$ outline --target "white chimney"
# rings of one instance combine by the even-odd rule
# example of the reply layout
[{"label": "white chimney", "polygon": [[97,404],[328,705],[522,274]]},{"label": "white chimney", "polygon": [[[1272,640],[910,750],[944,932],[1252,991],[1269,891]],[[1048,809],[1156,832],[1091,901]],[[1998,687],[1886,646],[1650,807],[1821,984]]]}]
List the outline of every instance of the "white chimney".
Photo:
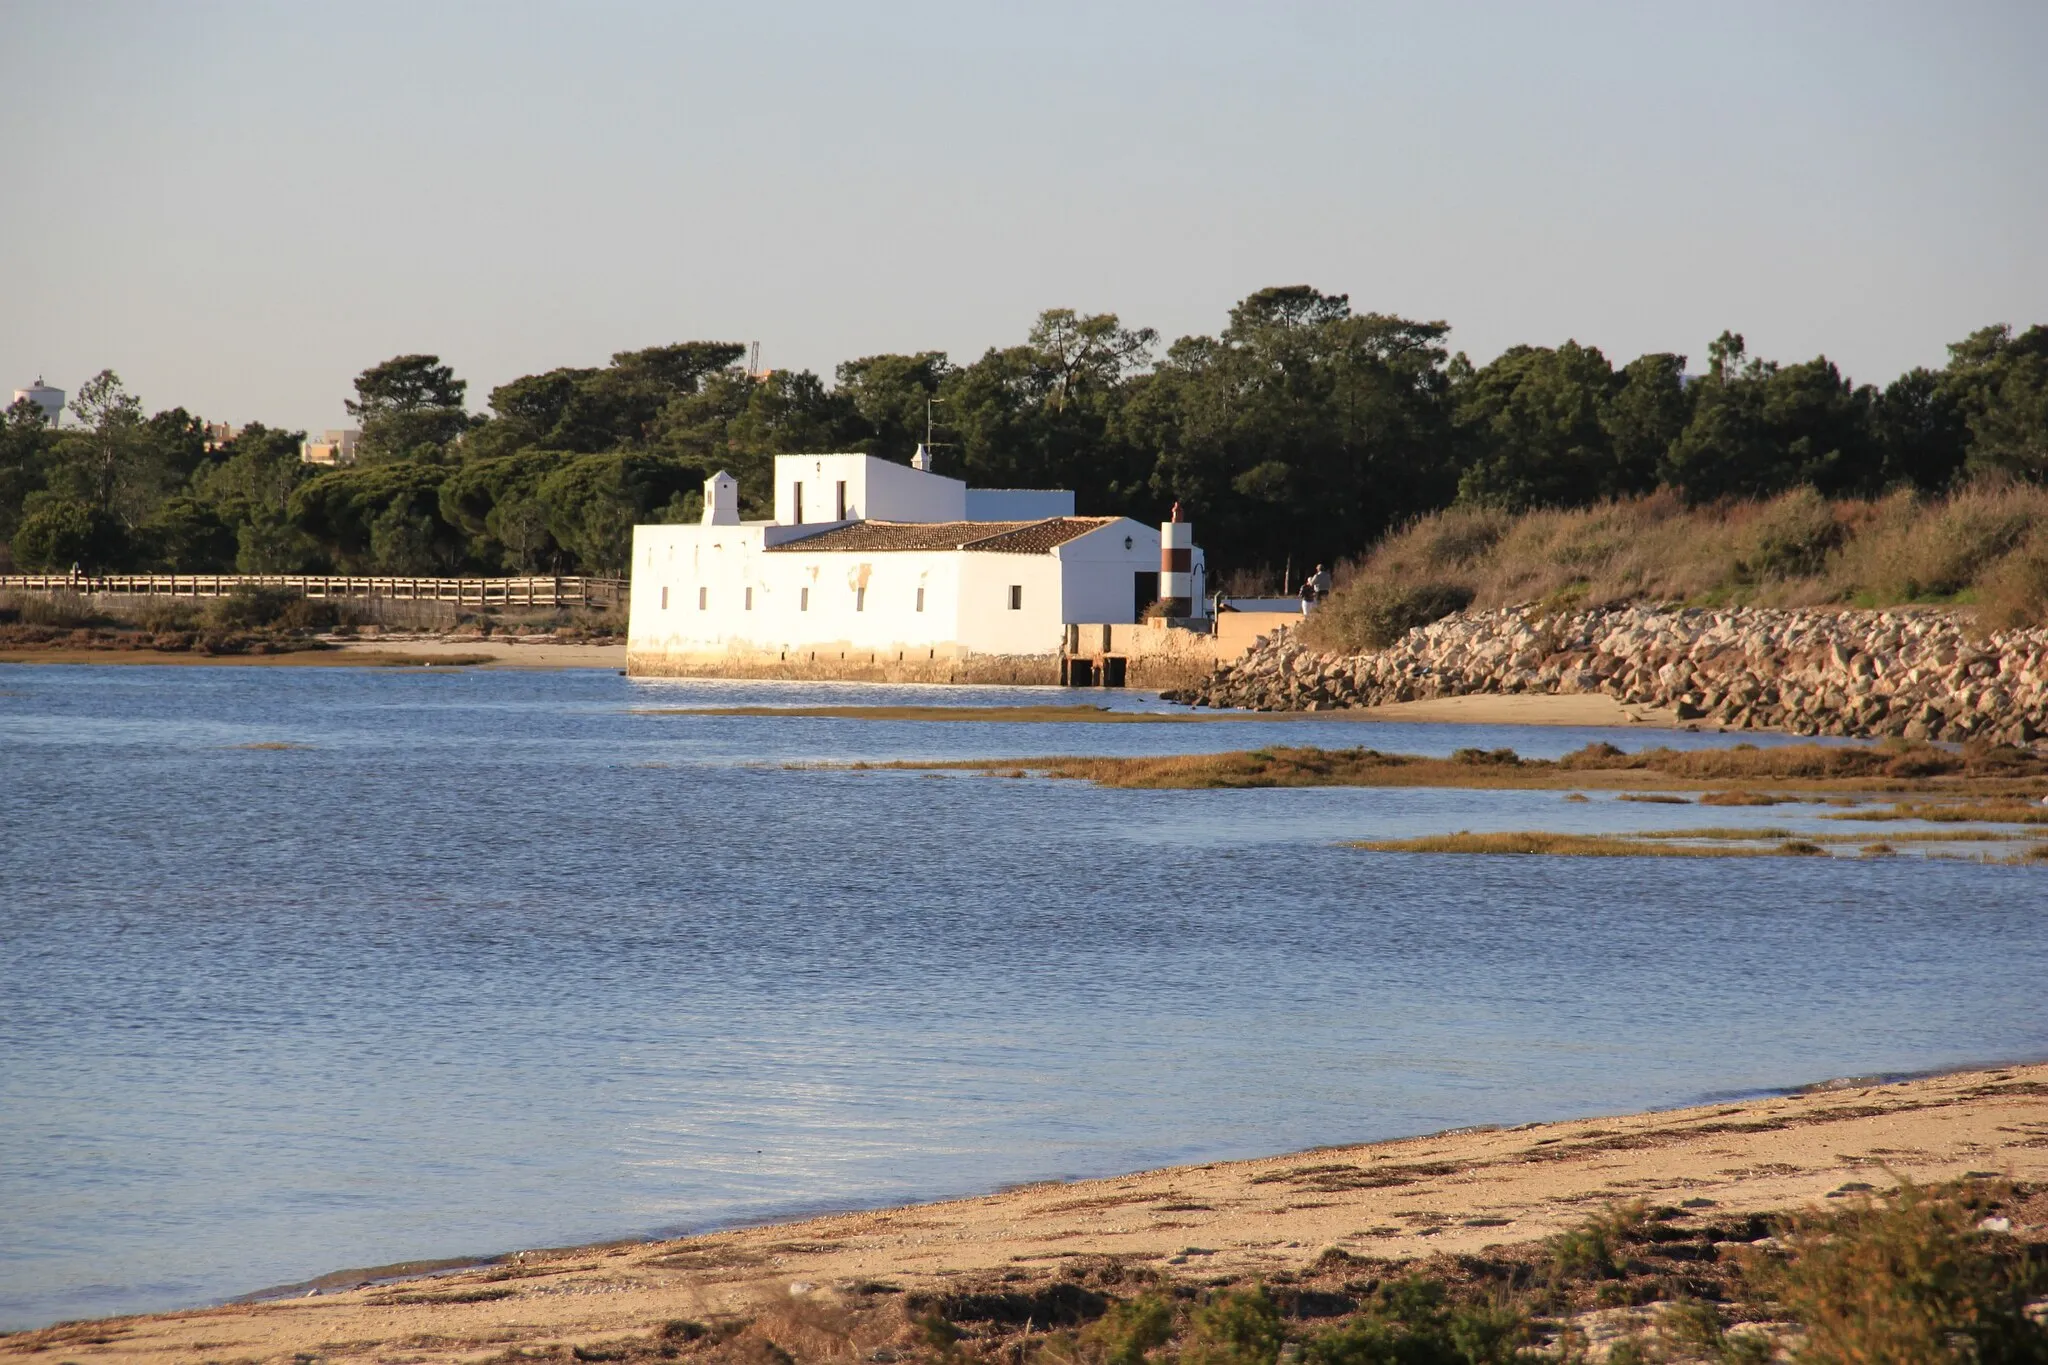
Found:
[{"label": "white chimney", "polygon": [[933,457],[924,444],[920,443],[917,447],[911,462],[913,468],[922,471],[931,472],[933,467]]},{"label": "white chimney", "polygon": [[738,525],[740,521],[738,505],[738,481],[726,471],[721,470],[705,481],[702,523],[706,525]]}]

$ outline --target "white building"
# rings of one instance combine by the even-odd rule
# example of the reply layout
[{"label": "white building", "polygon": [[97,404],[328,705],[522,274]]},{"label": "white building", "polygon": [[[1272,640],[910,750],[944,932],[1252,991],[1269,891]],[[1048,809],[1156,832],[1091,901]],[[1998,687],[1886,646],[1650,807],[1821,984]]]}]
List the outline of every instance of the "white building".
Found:
[{"label": "white building", "polygon": [[320,440],[307,439],[303,444],[301,458],[304,463],[328,466],[343,466],[356,462],[361,431],[357,429],[329,429],[323,432]]},{"label": "white building", "polygon": [[31,401],[42,411],[49,426],[54,427],[59,426],[67,395],[64,390],[47,386],[39,375],[32,387],[13,390],[13,402],[19,402],[25,399]]},{"label": "white building", "polygon": [[702,523],[634,528],[628,669],[635,674],[798,676],[890,679],[1051,681],[1071,623],[1133,623],[1159,595],[1160,530],[1124,517],[1075,517],[1071,491],[968,489],[962,481],[859,454],[777,456],[773,521],[740,522],[735,479],[722,472],[707,481]]}]

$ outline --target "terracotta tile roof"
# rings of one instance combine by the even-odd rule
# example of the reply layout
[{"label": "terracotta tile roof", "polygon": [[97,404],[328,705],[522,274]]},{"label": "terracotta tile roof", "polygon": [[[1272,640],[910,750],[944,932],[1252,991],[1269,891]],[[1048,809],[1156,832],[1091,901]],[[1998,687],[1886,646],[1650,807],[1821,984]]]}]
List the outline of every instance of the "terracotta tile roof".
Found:
[{"label": "terracotta tile roof", "polygon": [[897,551],[964,550],[1001,553],[1041,554],[1117,520],[1110,517],[1061,517],[1032,521],[909,523],[863,521],[772,546],[768,552],[821,551],[860,553]]}]

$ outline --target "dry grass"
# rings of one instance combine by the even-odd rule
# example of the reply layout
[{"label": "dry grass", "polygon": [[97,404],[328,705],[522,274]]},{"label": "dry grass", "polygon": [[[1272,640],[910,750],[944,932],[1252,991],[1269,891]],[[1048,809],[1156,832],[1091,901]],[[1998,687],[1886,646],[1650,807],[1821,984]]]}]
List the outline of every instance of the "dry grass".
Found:
[{"label": "dry grass", "polygon": [[1536,511],[1520,515],[1463,506],[1426,516],[1381,541],[1363,559],[1338,566],[1339,589],[1325,609],[1336,627],[1353,592],[1383,602],[1440,602],[1466,597],[1479,608],[1539,602],[1602,604],[1635,601],[1792,606],[1978,602],[1985,623],[1998,629],[2048,620],[2048,488],[1986,481],[1940,499],[1902,492],[1883,499],[1828,501],[1806,488],[1770,500],[1692,509],[1668,492],[1580,509]]},{"label": "dry grass", "polygon": [[1639,838],[1566,834],[1535,831],[1480,833],[1464,832],[1393,840],[1357,841],[1349,846],[1372,852],[1603,857],[1746,857],[1825,852],[1817,845],[1788,842],[1774,847],[1668,843]]},{"label": "dry grass", "polygon": [[1952,802],[1904,802],[1884,807],[1852,810],[1823,817],[1832,820],[1883,822],[1908,820],[1935,823],[2048,824],[2048,807],[2035,802],[2007,800]]},{"label": "dry grass", "polygon": [[[1590,745],[1559,760],[1523,759],[1510,750],[1462,750],[1448,758],[1393,754],[1362,748],[1283,747],[1212,754],[1148,757],[1089,757],[901,762],[851,766],[924,770],[952,769],[1021,775],[1027,772],[1127,789],[1219,789],[1344,786],[1681,791],[1712,787],[1730,805],[1730,781],[1765,783],[1806,793],[1821,791],[1936,792],[2002,801],[2001,808],[2024,809],[2018,799],[2048,791],[2048,759],[2018,750],[1952,750],[1890,741],[1874,746],[1794,745],[1684,751],[1658,747],[1630,754],[1605,744]],[[1768,804],[1785,797],[1774,795],[1741,804]]]}]

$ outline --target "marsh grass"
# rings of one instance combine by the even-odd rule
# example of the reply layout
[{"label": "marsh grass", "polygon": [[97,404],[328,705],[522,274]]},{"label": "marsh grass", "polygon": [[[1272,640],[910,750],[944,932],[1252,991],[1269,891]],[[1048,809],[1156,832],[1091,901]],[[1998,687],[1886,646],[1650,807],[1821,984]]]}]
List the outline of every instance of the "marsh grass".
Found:
[{"label": "marsh grass", "polygon": [[77,629],[106,624],[109,618],[85,596],[65,589],[46,593],[26,592],[0,592],[0,624],[15,624],[63,629]]},{"label": "marsh grass", "polygon": [[1869,746],[1792,745],[1680,751],[1659,747],[1631,754],[1607,744],[1594,744],[1555,760],[1521,758],[1511,750],[1462,749],[1448,759],[1387,753],[1367,748],[1335,749],[1301,746],[1178,756],[906,761],[852,767],[1033,773],[1127,789],[1215,789],[1341,786],[1623,790],[1641,794],[1711,787],[1732,805],[1730,782],[1771,783],[1777,790],[1751,805],[1801,799],[1781,790],[1788,785],[1803,791],[1953,792],[2007,798],[2048,789],[2048,758],[2018,750],[1951,751],[1929,745],[1890,742]]},{"label": "marsh grass", "polygon": [[2036,802],[2007,800],[1936,802],[1903,802],[1883,807],[1854,809],[1821,817],[1829,820],[1868,822],[1911,821],[1938,823],[2048,824],[2048,807]]},{"label": "marsh grass", "polygon": [[1633,838],[1524,831],[1489,833],[1464,832],[1393,840],[1361,841],[1349,845],[1370,852],[1601,857],[1680,857],[1713,858],[1766,856],[1774,853],[1823,852],[1817,845],[1795,848],[1790,842],[1775,849],[1727,844],[1692,845]]}]

